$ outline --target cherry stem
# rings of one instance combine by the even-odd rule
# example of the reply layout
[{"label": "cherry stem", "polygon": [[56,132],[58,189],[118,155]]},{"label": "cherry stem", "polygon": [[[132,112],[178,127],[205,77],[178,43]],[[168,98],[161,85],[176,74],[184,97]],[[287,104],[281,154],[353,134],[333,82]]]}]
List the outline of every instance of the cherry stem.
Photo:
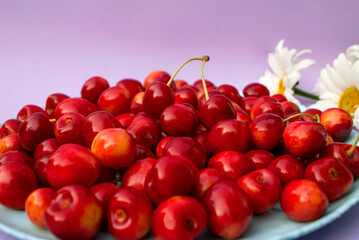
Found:
[{"label": "cherry stem", "polygon": [[173,80],[180,70],[188,63],[195,60],[205,61],[206,58],[204,57],[208,57],[208,62],[209,58],[208,56],[204,56],[200,58],[192,58],[184,62],[176,71],[172,76],[167,83],[167,86],[171,86],[171,85],[173,81]]},{"label": "cherry stem", "polygon": [[50,122],[56,122],[56,119],[49,119]]},{"label": "cherry stem", "polygon": [[111,182],[111,183],[116,185],[118,182],[122,180],[122,177],[120,176],[118,177]]},{"label": "cherry stem", "polygon": [[353,153],[356,147],[359,140],[359,134],[351,147],[347,152],[348,156],[352,156]]},{"label": "cherry stem", "polygon": [[205,80],[203,72],[205,62],[209,61],[210,57],[209,59],[209,56],[203,56],[202,59],[203,59],[201,69],[201,73],[202,83],[205,95],[206,101],[209,99],[209,96]]},{"label": "cherry stem", "polygon": [[308,116],[313,120],[311,121],[315,121],[320,122],[320,118],[318,114],[317,114],[314,116],[308,113],[300,112],[302,113],[295,114],[291,116],[290,116],[283,120],[285,122],[296,117],[301,116]]},{"label": "cherry stem", "polygon": [[318,100],[319,100],[319,97],[315,95],[302,90],[296,87],[293,88],[295,94],[306,97],[311,99]]}]

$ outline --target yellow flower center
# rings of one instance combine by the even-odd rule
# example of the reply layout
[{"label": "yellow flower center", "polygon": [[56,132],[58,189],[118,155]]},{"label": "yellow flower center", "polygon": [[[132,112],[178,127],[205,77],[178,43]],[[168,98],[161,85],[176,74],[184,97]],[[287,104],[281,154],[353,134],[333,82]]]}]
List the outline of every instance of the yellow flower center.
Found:
[{"label": "yellow flower center", "polygon": [[345,90],[340,97],[338,104],[338,107],[346,111],[353,117],[354,117],[354,113],[359,104],[359,91],[356,87],[352,87]]},{"label": "yellow flower center", "polygon": [[283,78],[281,78],[278,85],[278,94],[280,94],[284,95],[284,93],[286,89],[286,88],[283,84]]}]

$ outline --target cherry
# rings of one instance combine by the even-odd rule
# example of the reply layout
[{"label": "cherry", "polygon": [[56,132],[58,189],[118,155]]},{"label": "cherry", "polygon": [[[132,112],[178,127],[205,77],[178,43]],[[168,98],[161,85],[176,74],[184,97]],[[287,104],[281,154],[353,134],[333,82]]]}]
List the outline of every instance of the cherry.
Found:
[{"label": "cherry", "polygon": [[178,80],[175,80],[176,89],[178,89],[189,85],[186,81],[181,79],[176,79]]},{"label": "cherry", "polygon": [[245,155],[249,161],[250,165],[252,166],[253,170],[259,170],[257,169],[267,168],[270,163],[275,159],[275,156],[270,152],[266,150],[262,149],[253,149],[255,150],[251,150],[245,153]]},{"label": "cherry", "polygon": [[103,130],[109,128],[118,128],[122,125],[115,118],[111,113],[104,111],[96,111],[88,115],[84,121],[83,126],[81,130],[81,134],[86,144],[86,146],[91,147],[93,140],[97,134],[98,133]]},{"label": "cherry", "polygon": [[104,91],[103,91],[98,100],[98,105],[99,109],[104,110],[109,112],[113,115],[115,116],[119,114],[127,112],[130,106],[131,102],[130,93],[124,88],[115,86],[109,88]]},{"label": "cherry", "polygon": [[206,163],[206,156],[200,144],[196,141],[189,137],[176,137],[168,141],[164,148],[163,152],[163,156],[179,156],[185,158],[186,158],[192,162],[198,169],[202,169],[205,165]]},{"label": "cherry", "polygon": [[213,126],[209,132],[207,139],[207,145],[208,149],[212,154],[216,154],[223,151],[236,151],[242,153],[246,150],[250,140],[250,132],[249,128],[246,123],[238,120],[230,119],[228,120],[223,120],[218,122]]},{"label": "cherry", "polygon": [[[317,109],[310,108],[306,109],[303,113],[307,113],[313,116],[319,115],[317,116],[321,117],[322,111],[321,111]],[[313,121],[312,117],[304,115],[301,117],[306,121]]]},{"label": "cherry", "polygon": [[11,134],[4,137],[0,139],[0,156],[9,151],[19,150],[21,149],[21,145],[19,135],[15,133],[16,134]]},{"label": "cherry", "polygon": [[135,115],[136,114],[130,113],[125,113],[115,116],[115,119],[120,123],[119,126],[122,126],[125,130],[128,127],[132,120]]},{"label": "cherry", "polygon": [[268,96],[263,96],[259,98],[258,98],[254,104],[251,109],[250,115],[252,120],[256,118],[258,116],[264,113],[272,113],[277,115],[283,118],[284,116],[284,110],[281,104],[276,100],[275,99]]},{"label": "cherry", "polygon": [[54,125],[54,131],[56,138],[57,141],[61,144],[70,143],[74,143],[82,145],[86,145],[85,144],[82,134],[82,131],[85,121],[86,118],[82,115],[78,113],[74,112],[70,112],[63,115],[59,118],[57,120]]},{"label": "cherry", "polygon": [[352,131],[353,127],[353,121],[351,115],[347,112],[339,108],[331,108],[326,110],[322,113],[320,117],[320,121],[324,126],[327,130],[329,134],[333,137],[334,141],[338,142],[345,141],[349,136]]},{"label": "cherry", "polygon": [[175,99],[173,90],[164,83],[155,81],[146,88],[143,98],[143,109],[145,113],[149,114],[152,118],[157,119],[159,119],[163,110],[168,106],[172,104],[174,104]]},{"label": "cherry", "polygon": [[58,103],[58,104],[55,110],[55,114],[54,115],[56,119],[60,118],[63,114],[71,112],[74,112],[79,113],[86,117],[91,113],[97,110],[98,110],[98,106],[94,104],[85,99],[81,98],[68,98]]},{"label": "cherry", "polygon": [[132,113],[137,114],[135,113],[143,112],[143,101],[144,91],[140,91],[142,92],[138,92],[133,98],[131,102],[130,109],[129,107],[129,112]]},{"label": "cherry", "polygon": [[28,117],[34,113],[40,112],[41,113],[45,113],[43,109],[38,106],[34,105],[26,105],[19,111],[17,116],[17,120],[22,121],[23,121]]},{"label": "cherry", "polygon": [[229,119],[235,119],[236,117],[236,113],[232,103],[231,102],[228,98],[223,95],[214,95],[206,101],[206,102],[198,111],[198,115],[202,124],[208,129],[211,129],[213,125],[222,120]]},{"label": "cherry", "polygon": [[19,127],[19,135],[22,148],[29,151],[34,151],[37,145],[43,141],[49,138],[54,138],[54,132],[52,123],[48,119],[44,113],[38,112],[31,115],[22,122]]},{"label": "cherry", "polygon": [[252,121],[250,117],[245,111],[238,109],[236,109],[236,119],[244,122],[249,126],[250,126]]},{"label": "cherry", "polygon": [[237,104],[240,105],[243,98],[239,93],[237,89],[233,86],[228,84],[223,84],[216,88],[220,92],[232,101]]},{"label": "cherry", "polygon": [[269,165],[268,164],[268,169],[269,169],[277,175],[281,181],[282,185],[284,186],[290,182],[297,179],[301,179],[304,178],[304,169],[303,162],[297,157],[293,155],[287,154],[280,156],[271,161]]},{"label": "cherry", "polygon": [[110,87],[108,81],[105,79],[101,77],[97,76],[93,77],[92,77],[85,82],[82,87],[81,92],[81,97],[95,104],[97,104],[99,98],[103,91],[104,91]]},{"label": "cherry", "polygon": [[271,113],[264,113],[255,118],[252,122],[250,128],[251,138],[254,144],[259,148],[270,150],[274,149],[277,146],[281,139],[285,126],[283,119],[279,116],[275,114]]},{"label": "cherry", "polygon": [[233,151],[224,151],[219,153],[218,153],[211,158],[208,162],[207,167],[209,168],[213,168],[217,169],[221,176],[229,180],[235,181],[240,177],[245,174],[251,171],[252,169],[250,162],[246,156],[241,153]]},{"label": "cherry", "polygon": [[185,87],[178,88],[175,92],[174,94],[175,96],[175,104],[186,103],[188,103],[197,108],[198,102],[197,96],[195,91],[191,88],[187,86],[183,86]]},{"label": "cherry", "polygon": [[136,152],[135,161],[146,158],[154,158],[155,156],[151,150],[147,147],[144,145],[140,144],[136,144]]},{"label": "cherry", "polygon": [[214,168],[206,167],[208,168],[201,169],[199,172],[199,183],[195,192],[193,195],[198,199],[201,200],[204,194],[212,185],[220,180],[224,179],[222,176],[222,175],[219,170],[216,169],[218,168]]},{"label": "cherry", "polygon": [[7,119],[3,124],[0,129],[2,132],[2,134],[0,134],[0,139],[6,136],[11,134],[18,133],[18,130],[21,123],[21,121],[14,119]]},{"label": "cherry", "polygon": [[250,115],[251,113],[251,109],[253,105],[254,105],[258,98],[259,97],[252,96],[248,96],[250,97],[245,97],[243,98],[240,106],[246,113]]},{"label": "cherry", "polygon": [[139,113],[134,117],[129,125],[126,129],[126,130],[133,138],[136,143],[144,145],[150,149],[153,150],[156,148],[157,144],[160,140],[161,136],[161,131],[159,126],[155,120],[151,118],[147,115],[142,112],[143,113]]},{"label": "cherry", "polygon": [[195,111],[189,107],[181,104],[175,104],[169,106],[165,108],[161,115],[160,121],[160,125],[162,130],[166,135],[175,136],[192,136],[198,128],[198,117]]},{"label": "cherry", "polygon": [[[153,216],[153,231],[155,239],[170,239],[175,240],[196,239],[200,235],[207,225],[208,218],[206,210],[202,204],[197,200],[193,198],[186,196],[175,196],[161,203],[156,209]],[[167,223],[171,222],[171,224]]]},{"label": "cherry", "polygon": [[180,195],[191,195],[196,189],[199,181],[198,170],[196,166],[189,160],[185,158],[178,156],[168,156],[168,155],[158,159],[151,169],[148,173],[145,182],[145,188],[147,193],[151,200],[154,205],[158,205],[160,203],[173,196]]},{"label": "cherry", "polygon": [[283,101],[279,103],[282,105],[284,112],[284,116],[287,116],[289,114],[298,113],[302,112],[301,111],[297,104],[294,103],[289,101]]},{"label": "cherry", "polygon": [[316,183],[310,180],[306,179],[298,179],[290,182],[285,186],[282,192],[280,200],[280,204],[283,211],[288,217],[296,221],[304,222],[316,220],[325,214],[329,204],[328,199],[326,195]]},{"label": "cherry", "polygon": [[246,85],[243,90],[243,93],[245,97],[252,96],[256,97],[269,96],[269,91],[266,86],[263,85],[259,83],[253,83]]},{"label": "cherry", "polygon": [[[153,71],[145,78],[144,83],[144,87],[147,89],[151,83],[156,82],[161,82],[166,84],[170,79],[171,77],[167,72],[163,71]],[[175,82],[171,83],[171,87],[174,91],[175,90]]]},{"label": "cherry", "polygon": [[43,141],[44,142],[39,143],[35,149],[34,154],[34,158],[35,160],[47,154],[51,154],[56,151],[56,150],[61,144],[55,139],[57,138],[49,138]]},{"label": "cherry", "polygon": [[[200,79],[196,80],[193,84],[193,86],[197,88],[199,90],[204,89],[203,83],[203,79]],[[215,88],[215,84],[212,82],[208,80],[204,80],[205,84],[208,88],[212,87]]]},{"label": "cherry", "polygon": [[[206,96],[204,93],[198,98],[197,110],[198,109],[202,108],[203,104],[204,106],[206,102],[207,101]],[[211,98],[212,96],[219,95],[223,95],[222,93],[217,90],[211,90],[209,91],[208,92],[208,97]]]},{"label": "cherry", "polygon": [[158,144],[157,143],[156,152],[156,157],[158,158],[163,156],[164,149],[166,145],[170,140],[174,138],[173,136],[168,136],[163,138],[162,138]]},{"label": "cherry", "polygon": [[275,94],[271,96],[271,97],[275,99],[279,102],[282,103],[280,102],[288,101],[286,97],[284,95],[280,94]]},{"label": "cherry", "polygon": [[50,119],[54,119],[55,117],[55,110],[58,104],[64,100],[70,98],[70,97],[64,94],[60,93],[53,93],[47,97],[45,108],[45,112],[46,116]]},{"label": "cherry", "polygon": [[130,99],[134,99],[133,98],[136,94],[145,90],[143,86],[139,81],[134,79],[130,79],[126,78],[127,79],[123,79],[117,82],[116,86],[124,88],[130,93]]},{"label": "cherry", "polygon": [[0,156],[0,165],[4,165],[10,163],[24,163],[31,167],[32,169],[34,161],[29,155],[24,152],[20,150],[12,150],[14,151],[9,151],[1,155]]},{"label": "cherry", "polygon": [[253,213],[248,196],[244,193],[237,184],[227,180],[220,180],[212,185],[204,194],[202,201],[208,213],[208,227],[211,232],[216,235],[228,239],[235,239],[242,235],[249,225],[252,219]]},{"label": "cherry", "polygon": [[332,157],[326,157],[317,160],[308,165],[305,170],[304,177],[313,181],[317,183],[325,193],[329,201],[333,201],[343,196],[349,190],[353,183],[353,176],[349,169],[341,163]]},{"label": "cherry", "polygon": [[47,165],[50,159],[51,155],[52,154],[47,154],[35,159],[33,166],[33,169],[41,185],[42,186],[46,187],[50,187],[50,184],[47,178]]}]

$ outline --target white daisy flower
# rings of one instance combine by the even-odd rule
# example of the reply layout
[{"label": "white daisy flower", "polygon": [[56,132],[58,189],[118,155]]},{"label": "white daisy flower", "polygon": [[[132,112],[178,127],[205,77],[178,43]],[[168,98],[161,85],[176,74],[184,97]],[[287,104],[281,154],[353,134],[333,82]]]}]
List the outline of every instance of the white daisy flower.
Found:
[{"label": "white daisy flower", "polygon": [[346,53],[347,56],[350,62],[351,61],[353,63],[357,61],[358,59],[359,61],[359,44],[355,44],[357,45],[353,45],[347,48]]},{"label": "white daisy flower", "polygon": [[270,95],[279,94],[283,94],[288,100],[298,104],[300,103],[299,100],[294,97],[294,89],[299,80],[301,76],[299,70],[306,68],[313,64],[314,64],[314,60],[308,59],[299,60],[299,56],[305,53],[309,53],[312,52],[308,49],[297,52],[297,50],[293,49],[289,49],[284,46],[284,39],[282,39],[277,45],[274,53],[270,53],[268,57],[268,62],[272,72],[267,70],[266,70],[264,75],[259,79],[259,83],[264,85],[270,90]]},{"label": "white daisy flower", "polygon": [[311,108],[316,108],[323,111],[329,108],[336,107],[340,108],[347,111],[353,118],[354,113],[357,108],[359,104],[359,61],[352,63],[343,52],[338,57],[338,58],[333,61],[333,66],[328,65],[323,69],[321,71],[319,80],[315,87],[315,91],[319,96],[320,100],[314,104],[309,107]]}]

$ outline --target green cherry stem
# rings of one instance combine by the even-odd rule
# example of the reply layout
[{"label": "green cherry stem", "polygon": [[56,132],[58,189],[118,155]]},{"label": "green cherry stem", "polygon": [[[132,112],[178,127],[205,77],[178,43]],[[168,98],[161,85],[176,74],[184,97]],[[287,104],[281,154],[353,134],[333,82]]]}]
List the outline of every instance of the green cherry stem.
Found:
[{"label": "green cherry stem", "polygon": [[319,97],[315,95],[302,90],[296,87],[294,87],[293,90],[295,94],[306,97],[311,99],[318,100],[319,100]]},{"label": "green cherry stem", "polygon": [[302,113],[295,114],[291,116],[290,116],[283,120],[285,122],[296,117],[301,116],[308,116],[313,120],[311,121],[315,121],[320,122],[320,118],[318,114],[317,114],[314,116],[308,113],[300,112]]},{"label": "green cherry stem", "polygon": [[359,134],[351,147],[347,152],[348,156],[350,156],[351,157],[356,147],[359,140]]},{"label": "green cherry stem", "polygon": [[203,71],[205,62],[209,61],[210,57],[209,59],[209,56],[203,56],[202,59],[203,59],[201,67],[201,73],[202,83],[205,95],[206,101],[209,99],[209,96],[205,80]]},{"label": "green cherry stem", "polygon": [[197,58],[192,58],[184,62],[175,72],[172,76],[167,83],[167,86],[171,86],[171,85],[173,81],[173,80],[180,70],[188,63],[192,61],[197,60],[204,61],[205,59],[203,58],[208,57],[209,60],[209,57],[207,56],[203,56],[205,57]]}]

